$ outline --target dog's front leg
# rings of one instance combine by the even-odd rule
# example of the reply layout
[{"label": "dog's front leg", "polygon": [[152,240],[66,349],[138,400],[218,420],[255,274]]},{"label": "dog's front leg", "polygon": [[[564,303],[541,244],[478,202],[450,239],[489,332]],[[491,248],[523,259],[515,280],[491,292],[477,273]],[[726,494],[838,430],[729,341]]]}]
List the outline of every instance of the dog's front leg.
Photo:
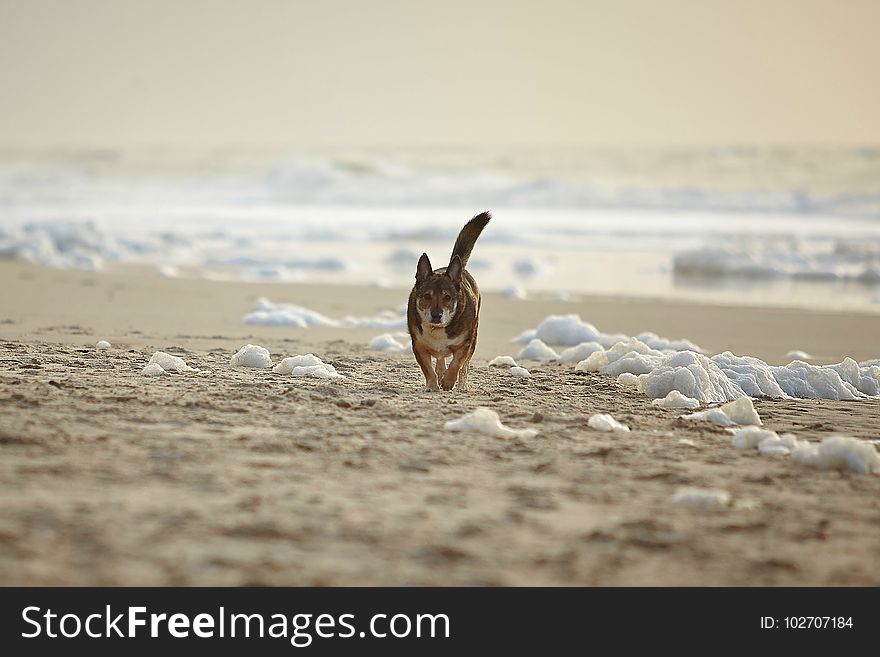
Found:
[{"label": "dog's front leg", "polygon": [[453,356],[448,368],[440,380],[440,386],[445,390],[451,390],[454,386],[459,377],[459,373],[462,367],[466,362],[469,351],[466,347],[453,350]]},{"label": "dog's front leg", "polygon": [[458,380],[458,390],[465,392],[469,392],[468,377],[469,373],[470,365],[469,361],[462,365],[459,375]]},{"label": "dog's front leg", "polygon": [[458,390],[465,392],[469,392],[468,378],[470,369],[470,365],[476,345],[476,327],[475,327],[473,336],[475,337],[471,342],[470,346],[466,351],[466,355],[464,356],[458,379]]},{"label": "dog's front leg", "polygon": [[442,378],[446,371],[446,359],[442,357],[437,357],[435,367],[435,372],[438,380]]},{"label": "dog's front leg", "polygon": [[431,355],[427,350],[413,342],[413,352],[417,362],[421,369],[426,380],[426,390],[430,392],[438,391],[440,389],[438,383],[438,378],[432,366]]}]

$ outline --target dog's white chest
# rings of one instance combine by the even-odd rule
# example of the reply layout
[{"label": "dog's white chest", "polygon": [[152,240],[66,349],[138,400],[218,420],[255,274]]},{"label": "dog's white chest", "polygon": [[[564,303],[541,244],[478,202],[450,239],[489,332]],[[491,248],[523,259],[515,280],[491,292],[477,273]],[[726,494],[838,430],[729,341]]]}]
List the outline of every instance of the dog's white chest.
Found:
[{"label": "dog's white chest", "polygon": [[423,324],[423,332],[420,341],[437,357],[446,357],[451,355],[451,347],[457,346],[463,342],[465,336],[463,334],[452,338],[448,337],[444,328],[433,327]]}]

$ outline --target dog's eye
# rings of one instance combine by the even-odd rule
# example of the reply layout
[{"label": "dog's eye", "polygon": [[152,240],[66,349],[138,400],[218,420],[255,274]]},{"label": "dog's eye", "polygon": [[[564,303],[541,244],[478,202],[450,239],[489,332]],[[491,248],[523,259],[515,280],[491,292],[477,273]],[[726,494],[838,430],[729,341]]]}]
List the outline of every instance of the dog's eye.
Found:
[{"label": "dog's eye", "polygon": [[443,300],[447,302],[451,300],[451,296],[447,293],[443,295]]},{"label": "dog's eye", "polygon": [[422,295],[422,297],[423,299],[428,300],[431,298],[431,293],[429,292],[427,292]]}]

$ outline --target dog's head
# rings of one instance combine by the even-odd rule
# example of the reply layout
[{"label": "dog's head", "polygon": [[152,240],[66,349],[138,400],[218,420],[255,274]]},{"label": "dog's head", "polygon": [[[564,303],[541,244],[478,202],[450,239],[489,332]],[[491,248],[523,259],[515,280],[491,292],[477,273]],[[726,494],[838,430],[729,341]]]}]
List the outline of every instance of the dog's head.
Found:
[{"label": "dog's head", "polygon": [[414,289],[416,306],[420,317],[423,322],[440,327],[445,327],[451,322],[458,309],[462,276],[462,264],[460,258],[456,255],[445,272],[434,272],[427,255],[423,253],[418,263],[416,274],[416,284]]}]

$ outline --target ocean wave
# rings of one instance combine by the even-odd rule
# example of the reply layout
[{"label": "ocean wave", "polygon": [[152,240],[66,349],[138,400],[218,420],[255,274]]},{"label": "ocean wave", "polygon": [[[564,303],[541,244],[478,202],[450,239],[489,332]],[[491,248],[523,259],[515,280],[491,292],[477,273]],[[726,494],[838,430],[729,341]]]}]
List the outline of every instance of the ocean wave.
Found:
[{"label": "ocean wave", "polygon": [[793,239],[781,242],[750,240],[731,245],[718,245],[708,244],[701,248],[685,250],[673,256],[673,273],[678,276],[698,278],[738,278],[759,280],[786,278],[817,281],[850,281],[873,285],[880,284],[880,242],[855,242],[844,240],[835,240],[820,247],[809,248],[802,242]]},{"label": "ocean wave", "polygon": [[[423,250],[441,265],[464,220],[485,208],[497,212],[469,266],[484,288],[519,298],[538,298],[540,291],[670,295],[720,289],[736,291],[781,280],[799,289],[798,304],[827,281],[825,299],[876,307],[875,286],[880,280],[880,156],[872,152],[770,154],[719,151],[639,159],[609,155],[503,158],[490,161],[464,154],[455,161],[421,161],[417,158],[288,156],[229,166],[204,158],[177,165],[161,154],[145,161],[72,154],[30,162],[10,162],[0,154],[0,256],[56,267],[98,270],[115,262],[151,265],[163,276],[195,275],[217,280],[346,282],[409,286],[414,265]],[[777,285],[776,300],[790,293]],[[835,292],[848,287],[845,300]]]},{"label": "ocean wave", "polygon": [[243,163],[226,165],[227,155],[192,157],[183,165],[166,153],[129,163],[121,153],[117,158],[94,158],[90,153],[23,162],[0,160],[0,207],[26,211],[29,206],[50,204],[58,206],[86,205],[96,202],[163,208],[199,207],[207,204],[228,207],[327,205],[369,207],[410,206],[437,207],[493,207],[619,209],[680,212],[781,213],[805,216],[828,215],[868,218],[880,218],[880,159],[861,150],[813,151],[806,149],[775,152],[708,149],[667,153],[636,153],[626,156],[611,152],[557,153],[492,159],[465,152],[447,162],[433,162],[431,153],[394,159],[389,156],[334,157],[299,154],[269,157],[255,166],[242,154]]}]

